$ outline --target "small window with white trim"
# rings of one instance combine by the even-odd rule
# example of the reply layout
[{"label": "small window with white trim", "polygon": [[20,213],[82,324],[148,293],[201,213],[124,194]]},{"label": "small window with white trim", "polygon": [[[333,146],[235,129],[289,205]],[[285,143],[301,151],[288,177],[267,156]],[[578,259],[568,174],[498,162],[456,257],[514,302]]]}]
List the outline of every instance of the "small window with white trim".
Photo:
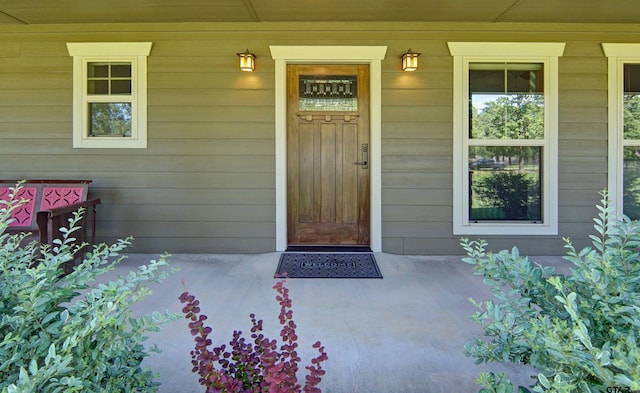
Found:
[{"label": "small window with white trim", "polygon": [[448,43],[454,60],[454,234],[500,235],[528,234],[557,234],[557,59],[562,53],[565,44],[465,43]]},{"label": "small window with white trim", "polygon": [[147,144],[146,120],[146,61],[151,49],[151,43],[67,43],[68,50],[74,61],[73,148],[146,148]]}]

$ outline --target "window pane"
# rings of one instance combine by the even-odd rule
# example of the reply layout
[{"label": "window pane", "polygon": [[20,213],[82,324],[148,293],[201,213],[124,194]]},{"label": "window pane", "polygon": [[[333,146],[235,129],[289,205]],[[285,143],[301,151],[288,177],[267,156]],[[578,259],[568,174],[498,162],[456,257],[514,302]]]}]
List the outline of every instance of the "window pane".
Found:
[{"label": "window pane", "polygon": [[624,71],[624,139],[635,140],[640,140],[640,64],[624,64]]},{"label": "window pane", "polygon": [[623,174],[623,213],[632,219],[640,219],[640,146],[630,146],[624,148]]},{"label": "window pane", "polygon": [[507,87],[507,93],[543,93],[543,73],[542,64],[520,64],[516,65],[507,65],[506,73]]},{"label": "window pane", "polygon": [[[632,141],[640,141],[640,64],[625,64],[623,68],[624,76],[624,103],[623,136],[625,140]],[[625,146],[624,150],[623,173],[623,213],[632,219],[640,219],[640,146]],[[627,142],[630,143],[637,144],[637,142]]]},{"label": "window pane", "polygon": [[111,66],[111,77],[116,78],[131,78],[131,64],[129,63],[112,63]]},{"label": "window pane", "polygon": [[131,93],[131,80],[113,80],[111,83],[111,94],[125,94],[130,95]]},{"label": "window pane", "polygon": [[542,139],[544,135],[544,108],[543,69],[542,64],[514,64],[474,63],[469,65],[470,128],[469,133],[470,138],[483,139]]},{"label": "window pane", "polygon": [[132,118],[131,103],[89,103],[89,136],[93,137],[110,136],[108,137],[116,136],[131,137],[132,133]]},{"label": "window pane", "polygon": [[469,220],[473,222],[486,221],[541,221],[541,178],[542,168],[541,164],[542,148],[522,146],[498,147],[477,146],[469,148],[469,183],[470,195]]},{"label": "window pane", "polygon": [[88,63],[88,76],[91,78],[96,77],[107,78],[109,75],[109,67],[108,63]]},{"label": "window pane", "polygon": [[109,94],[109,87],[108,80],[89,80],[87,85],[88,89],[88,94],[93,95],[102,94],[106,95]]}]

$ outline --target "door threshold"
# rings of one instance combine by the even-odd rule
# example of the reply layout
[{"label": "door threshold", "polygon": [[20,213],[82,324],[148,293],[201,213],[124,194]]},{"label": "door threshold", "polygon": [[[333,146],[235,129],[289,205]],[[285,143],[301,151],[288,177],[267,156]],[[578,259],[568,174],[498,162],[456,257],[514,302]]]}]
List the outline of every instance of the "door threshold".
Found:
[{"label": "door threshold", "polygon": [[286,250],[286,252],[316,252],[339,253],[371,253],[372,251],[370,247],[365,245],[289,245]]}]

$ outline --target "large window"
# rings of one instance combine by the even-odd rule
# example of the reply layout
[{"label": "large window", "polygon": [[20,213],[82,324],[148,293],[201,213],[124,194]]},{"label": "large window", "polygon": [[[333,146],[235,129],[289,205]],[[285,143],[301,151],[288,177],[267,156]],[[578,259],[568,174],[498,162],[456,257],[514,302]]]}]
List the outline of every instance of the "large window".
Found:
[{"label": "large window", "polygon": [[633,219],[640,219],[640,44],[603,44],[604,51],[609,60],[609,163],[608,168],[610,197],[618,215],[624,214]]},{"label": "large window", "polygon": [[623,213],[633,219],[640,219],[640,64],[624,64],[623,69],[623,143],[624,147],[623,156]]},{"label": "large window", "polygon": [[565,44],[465,43],[449,43],[454,63],[454,234],[557,234],[557,59],[562,53]]},{"label": "large window", "polygon": [[95,148],[146,148],[146,59],[150,51],[151,43],[67,43],[69,52],[74,58],[74,131],[73,146]]}]

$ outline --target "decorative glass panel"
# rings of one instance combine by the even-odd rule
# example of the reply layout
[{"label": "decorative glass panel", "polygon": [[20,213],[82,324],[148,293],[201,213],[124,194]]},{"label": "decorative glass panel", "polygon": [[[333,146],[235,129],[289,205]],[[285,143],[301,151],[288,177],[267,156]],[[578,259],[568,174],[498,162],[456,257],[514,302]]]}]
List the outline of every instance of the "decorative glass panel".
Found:
[{"label": "decorative glass panel", "polygon": [[299,111],[345,111],[352,112],[358,110],[357,89],[357,76],[324,76],[302,75],[299,78]]},{"label": "decorative glass panel", "polygon": [[482,221],[541,221],[541,180],[542,167],[541,162],[542,148],[529,146],[475,146],[469,148],[469,183],[470,195],[469,220],[477,222]]},{"label": "decorative glass panel", "polygon": [[132,107],[131,103],[89,103],[89,135],[92,137],[111,137],[116,136],[131,137],[132,133]]},{"label": "decorative glass panel", "polygon": [[131,86],[132,77],[131,72],[131,63],[92,63],[87,64],[87,93],[91,95],[130,95],[132,91]]},{"label": "decorative glass panel", "polygon": [[501,63],[471,63],[469,67],[469,76],[470,124],[469,137],[477,139],[542,139],[544,135],[544,97],[543,64]]}]

